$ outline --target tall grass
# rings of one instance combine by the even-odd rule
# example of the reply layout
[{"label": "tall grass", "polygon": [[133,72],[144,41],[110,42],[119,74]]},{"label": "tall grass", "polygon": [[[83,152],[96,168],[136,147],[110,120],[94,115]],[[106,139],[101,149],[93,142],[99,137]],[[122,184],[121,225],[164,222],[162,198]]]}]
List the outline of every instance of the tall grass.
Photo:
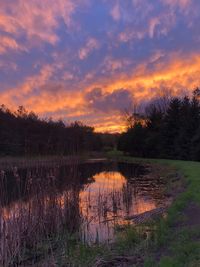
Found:
[{"label": "tall grass", "polygon": [[[113,243],[116,226],[128,223],[124,217],[130,213],[139,213],[154,208],[152,201],[156,192],[159,192],[161,187],[157,187],[158,177],[151,177],[148,175],[142,177],[137,175],[138,170],[133,172],[133,176],[128,180],[124,177],[120,181],[121,173],[113,185],[105,183],[102,187],[93,192],[91,184],[87,184],[87,180],[80,179],[80,170],[77,165],[79,163],[73,160],[72,164],[65,169],[60,168],[63,162],[55,163],[51,166],[43,164],[33,167],[27,164],[28,168],[7,167],[0,172],[0,266],[17,266],[40,260],[46,256],[54,259],[55,253],[61,259],[67,256],[69,259],[72,252],[73,243],[77,243],[81,251],[87,251],[89,246],[100,247],[102,243]],[[109,175],[109,181],[116,175],[116,171],[102,174]],[[151,199],[141,203],[143,195]],[[95,175],[93,179],[87,179],[93,182],[95,181]]]},{"label": "tall grass", "polygon": [[0,217],[0,265],[5,266],[13,266],[18,264],[29,257],[30,251],[35,251],[42,240],[46,240],[60,234],[65,229],[70,232],[72,232],[79,228],[80,223],[79,202],[79,190],[75,185],[64,192],[65,193],[60,194],[55,185],[56,174],[57,170],[56,168],[50,170],[46,173],[46,177],[41,177],[42,170],[39,168],[33,172],[28,172],[24,180],[20,175],[16,166],[13,171],[14,184],[15,188],[14,192],[15,196],[18,200],[11,203],[8,191],[8,185],[6,180],[7,178],[5,172],[1,171],[1,194]]}]

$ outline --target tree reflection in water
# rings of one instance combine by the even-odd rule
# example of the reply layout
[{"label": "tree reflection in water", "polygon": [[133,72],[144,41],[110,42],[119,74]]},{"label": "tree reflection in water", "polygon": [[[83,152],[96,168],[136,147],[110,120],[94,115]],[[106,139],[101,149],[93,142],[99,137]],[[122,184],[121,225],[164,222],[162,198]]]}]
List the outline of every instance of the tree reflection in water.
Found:
[{"label": "tree reflection in water", "polygon": [[97,162],[95,163],[82,163],[75,166],[67,165],[58,165],[23,169],[11,168],[1,172],[0,197],[1,204],[0,215],[0,259],[1,263],[8,262],[12,259],[21,259],[24,248],[34,249],[42,239],[49,238],[53,236],[58,235],[64,230],[70,233],[76,233],[78,238],[87,243],[100,242],[109,242],[113,240],[114,236],[114,229],[116,225],[127,223],[124,217],[130,214],[137,214],[154,209],[157,205],[157,199],[153,196],[158,195],[159,187],[157,182],[147,178],[149,171],[146,167],[136,164],[104,162]]}]

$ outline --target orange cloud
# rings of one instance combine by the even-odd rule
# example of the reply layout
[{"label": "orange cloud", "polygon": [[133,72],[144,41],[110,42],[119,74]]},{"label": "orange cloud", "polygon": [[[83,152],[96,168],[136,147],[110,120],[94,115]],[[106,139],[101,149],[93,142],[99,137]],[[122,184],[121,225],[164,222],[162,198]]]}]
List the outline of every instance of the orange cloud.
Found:
[{"label": "orange cloud", "polygon": [[[191,55],[186,58],[182,58],[176,54],[171,55],[169,62],[162,61],[160,62],[151,62],[162,56],[162,52],[159,51],[158,53],[154,55],[156,57],[151,57],[150,60],[145,63],[141,64],[134,70],[132,75],[121,74],[110,78],[101,79],[99,82],[92,84],[93,85],[89,88],[100,87],[106,92],[112,92],[117,89],[122,88],[126,88],[130,90],[136,98],[142,99],[142,97],[146,97],[149,99],[157,94],[159,87],[171,88],[177,91],[184,88],[193,90],[192,89],[200,84],[200,55]],[[149,64],[153,64],[151,68],[148,68]]]},{"label": "orange cloud", "polygon": [[[100,79],[83,87],[80,83],[79,86],[82,90],[69,91],[65,84],[60,83],[58,84],[49,82],[54,73],[60,66],[55,64],[43,66],[38,74],[27,78],[19,85],[15,88],[11,88],[5,92],[1,92],[1,102],[6,104],[10,107],[15,108],[22,103],[27,109],[32,110],[41,115],[49,114],[56,119],[61,118],[65,120],[72,120],[75,118],[96,127],[96,131],[108,131],[113,132],[122,131],[126,128],[121,114],[121,110],[118,111],[110,109],[106,113],[102,110],[97,110],[94,112],[93,107],[89,105],[85,96],[89,92],[94,88],[101,88],[102,92],[108,96],[107,101],[112,101],[112,96],[120,88],[126,88],[132,95],[136,102],[147,101],[155,97],[164,89],[172,89],[175,94],[179,93],[184,89],[192,90],[200,84],[200,55],[191,55],[185,58],[178,54],[171,55],[170,60],[167,62],[159,59],[164,55],[161,51],[157,51],[147,62],[140,65],[128,75],[122,74],[112,75],[108,78]],[[109,104],[112,108],[113,101]],[[149,64],[153,65],[149,69]],[[33,91],[37,88],[36,93]]]},{"label": "orange cloud", "polygon": [[[10,0],[0,1],[0,56],[0,67],[3,71],[1,94],[1,102],[13,108],[23,104],[28,110],[32,110],[43,116],[61,117],[67,120],[79,119],[96,127],[97,130],[121,131],[124,127],[120,112],[116,109],[128,105],[130,97],[136,102],[148,101],[166,88],[178,93],[187,88],[191,90],[200,84],[200,58],[198,46],[199,42],[197,22],[199,18],[199,4],[193,0],[160,0],[157,7],[149,0],[113,1],[98,1],[98,5],[102,7],[94,26],[89,24],[93,20],[96,7],[92,0],[15,0],[15,5]],[[95,89],[101,93],[95,98],[86,99]],[[191,42],[184,40],[186,35]],[[82,8],[74,17],[76,10]],[[183,25],[183,29],[179,29],[178,25]],[[26,52],[19,58],[19,53]],[[83,5],[89,8],[83,9]],[[108,12],[113,19],[108,16]]]},{"label": "orange cloud", "polygon": [[119,111],[118,113],[116,112],[113,114],[109,115],[109,113],[105,118],[105,114],[103,113],[98,114],[96,117],[92,118],[88,121],[88,125],[89,124],[95,127],[95,131],[98,132],[107,132],[114,133],[121,132],[125,131],[126,127],[126,123],[123,117],[123,113]]},{"label": "orange cloud", "polygon": [[[170,62],[157,62],[152,70],[148,70],[147,66],[151,61],[155,61],[163,55],[159,50],[155,55],[150,58],[150,61],[137,67],[133,74],[129,76],[123,74],[115,76],[99,81],[85,90],[90,93],[91,88],[101,87],[104,93],[109,93],[111,94],[120,88],[126,88],[132,93],[135,103],[146,102],[159,95],[164,91],[169,89],[174,94],[179,94],[183,92],[189,93],[200,84],[200,55],[192,55],[188,58],[182,58],[175,54],[171,56]],[[113,132],[122,131],[126,128],[120,111],[118,112],[114,111],[109,113],[111,115],[102,115],[100,120],[89,120],[96,127],[96,131],[108,131]]]}]

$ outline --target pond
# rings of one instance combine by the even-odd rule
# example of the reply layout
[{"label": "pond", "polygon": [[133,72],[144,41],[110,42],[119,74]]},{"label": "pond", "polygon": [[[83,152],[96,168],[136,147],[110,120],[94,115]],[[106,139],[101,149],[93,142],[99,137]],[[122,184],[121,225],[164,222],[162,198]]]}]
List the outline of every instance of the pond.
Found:
[{"label": "pond", "polygon": [[41,166],[18,169],[16,166],[5,171],[1,170],[0,191],[0,199],[1,203],[0,216],[0,229],[1,255],[3,255],[7,248],[15,250],[18,243],[27,242],[31,247],[43,237],[49,236],[66,230],[72,233],[76,233],[83,242],[90,243],[112,242],[114,238],[114,232],[116,227],[123,224],[129,223],[125,218],[129,215],[135,215],[152,210],[159,206],[162,201],[162,190],[163,184],[159,177],[154,177],[151,173],[151,167],[138,164],[133,164],[120,162],[96,161],[83,162],[85,163],[60,165],[55,163],[52,167],[46,166]]}]

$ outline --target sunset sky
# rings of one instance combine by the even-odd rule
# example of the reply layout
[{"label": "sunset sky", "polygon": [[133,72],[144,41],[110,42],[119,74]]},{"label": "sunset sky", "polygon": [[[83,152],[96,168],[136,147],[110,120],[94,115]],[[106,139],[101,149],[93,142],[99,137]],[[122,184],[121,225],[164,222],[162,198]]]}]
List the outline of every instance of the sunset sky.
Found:
[{"label": "sunset sky", "polygon": [[114,132],[122,129],[123,123],[121,113],[126,108],[131,108],[135,102],[147,102],[167,89],[177,93],[181,92],[187,89],[191,91],[200,84],[200,0],[194,0],[0,0],[0,104],[4,104],[13,110],[22,104],[28,111],[33,110],[42,117],[51,117],[55,119],[63,119],[66,123],[76,120],[95,127],[97,131],[109,131]]}]

